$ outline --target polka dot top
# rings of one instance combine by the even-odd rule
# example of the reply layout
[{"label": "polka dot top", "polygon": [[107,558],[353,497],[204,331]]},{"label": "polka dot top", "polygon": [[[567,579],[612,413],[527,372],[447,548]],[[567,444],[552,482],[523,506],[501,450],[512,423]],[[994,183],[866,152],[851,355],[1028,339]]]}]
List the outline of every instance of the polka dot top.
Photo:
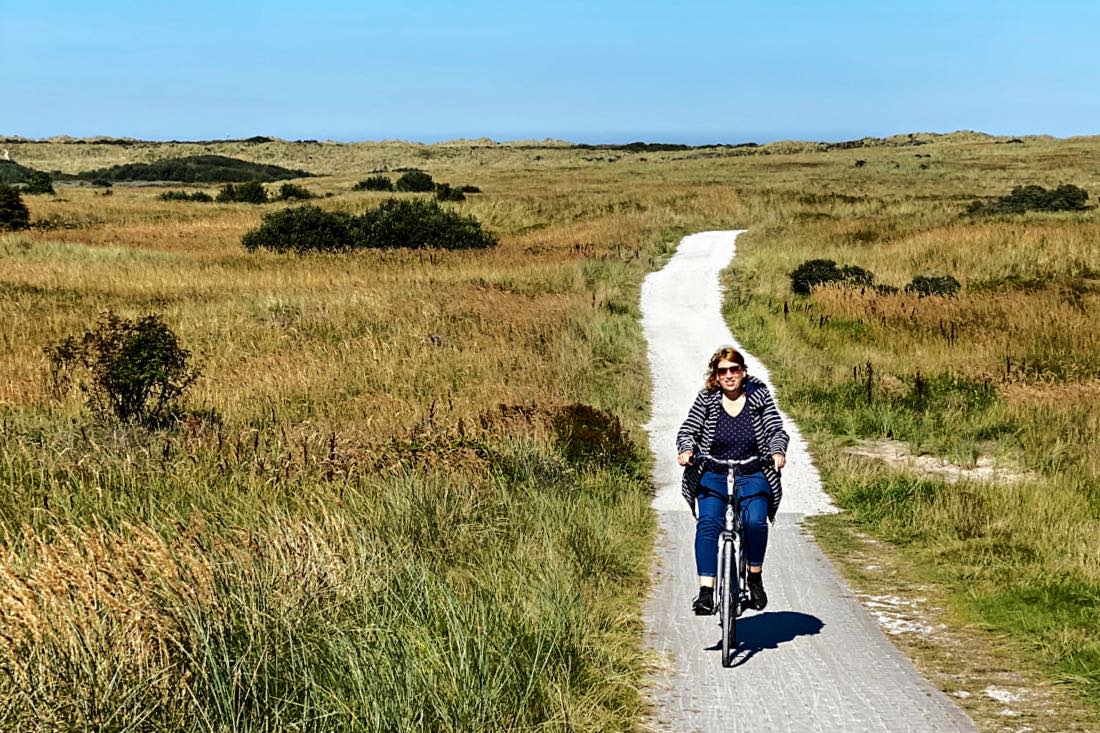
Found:
[{"label": "polka dot top", "polygon": [[715,434],[710,453],[716,458],[731,460],[742,460],[760,454],[747,403],[736,417],[731,417],[724,408],[720,408]]}]

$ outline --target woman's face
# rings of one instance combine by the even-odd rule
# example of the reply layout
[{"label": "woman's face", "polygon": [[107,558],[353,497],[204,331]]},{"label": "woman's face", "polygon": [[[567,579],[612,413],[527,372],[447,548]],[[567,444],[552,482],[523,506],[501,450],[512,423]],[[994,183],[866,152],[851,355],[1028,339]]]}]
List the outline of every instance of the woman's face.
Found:
[{"label": "woman's face", "polygon": [[730,392],[738,390],[742,385],[746,375],[743,367],[735,362],[723,359],[718,362],[716,369],[716,378],[719,385],[724,391]]}]

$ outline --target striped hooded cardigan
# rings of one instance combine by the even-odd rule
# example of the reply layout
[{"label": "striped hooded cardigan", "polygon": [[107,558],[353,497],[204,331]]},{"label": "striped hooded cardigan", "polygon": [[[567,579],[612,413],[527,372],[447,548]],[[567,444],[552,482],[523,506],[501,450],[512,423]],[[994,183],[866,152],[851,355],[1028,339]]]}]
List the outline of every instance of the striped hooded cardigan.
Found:
[{"label": "striped hooded cardigan", "polygon": [[[746,401],[745,408],[749,410],[758,446],[769,456],[777,453],[785,455],[790,437],[783,428],[782,420],[768,389],[762,381],[749,375],[745,384]],[[722,409],[722,390],[711,392],[704,389],[698,393],[686,419],[677,433],[677,446],[679,454],[690,449],[694,454],[710,453],[716,430],[719,413]],[[685,467],[681,487],[683,496],[696,515],[696,501],[703,467],[696,462]],[[779,474],[769,461],[762,470],[770,488],[769,519],[774,519],[782,497],[782,488]]]}]

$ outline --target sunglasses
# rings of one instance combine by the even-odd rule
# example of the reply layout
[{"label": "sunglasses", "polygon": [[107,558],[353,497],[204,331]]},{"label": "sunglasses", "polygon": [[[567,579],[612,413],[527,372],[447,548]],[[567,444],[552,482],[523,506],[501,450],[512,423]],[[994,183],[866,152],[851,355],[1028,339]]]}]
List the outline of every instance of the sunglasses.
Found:
[{"label": "sunglasses", "polygon": [[717,367],[715,371],[716,375],[721,376],[727,374],[727,373],[735,375],[742,373],[743,367],[739,365],[735,364],[728,367]]}]

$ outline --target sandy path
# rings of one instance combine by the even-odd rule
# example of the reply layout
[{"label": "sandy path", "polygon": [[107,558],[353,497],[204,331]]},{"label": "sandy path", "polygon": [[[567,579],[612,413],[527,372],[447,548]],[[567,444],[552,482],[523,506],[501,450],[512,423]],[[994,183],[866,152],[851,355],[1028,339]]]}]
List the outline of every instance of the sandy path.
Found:
[{"label": "sandy path", "polygon": [[[709,232],[686,237],[666,267],[645,279],[641,299],[653,384],[653,417],[647,428],[655,455],[654,477],[659,491],[653,502],[659,516],[658,564],[653,592],[646,606],[646,644],[665,658],[668,664],[649,692],[654,703],[653,729],[663,731],[757,730],[762,731],[974,731],[973,725],[947,697],[930,686],[883,634],[814,543],[798,526],[803,515],[833,511],[798,429],[783,415],[791,440],[784,480],[784,501],[770,537],[765,575],[770,604],[765,612],[748,614],[738,623],[741,646],[735,668],[722,668],[715,646],[721,639],[716,617],[698,618],[690,614],[690,601],[697,587],[692,547],[695,522],[679,491],[680,470],[675,459],[675,434],[702,382],[706,360],[718,345],[736,343],[721,317],[718,272],[732,260],[737,232]],[[763,365],[746,353],[750,372],[771,384]]]}]

